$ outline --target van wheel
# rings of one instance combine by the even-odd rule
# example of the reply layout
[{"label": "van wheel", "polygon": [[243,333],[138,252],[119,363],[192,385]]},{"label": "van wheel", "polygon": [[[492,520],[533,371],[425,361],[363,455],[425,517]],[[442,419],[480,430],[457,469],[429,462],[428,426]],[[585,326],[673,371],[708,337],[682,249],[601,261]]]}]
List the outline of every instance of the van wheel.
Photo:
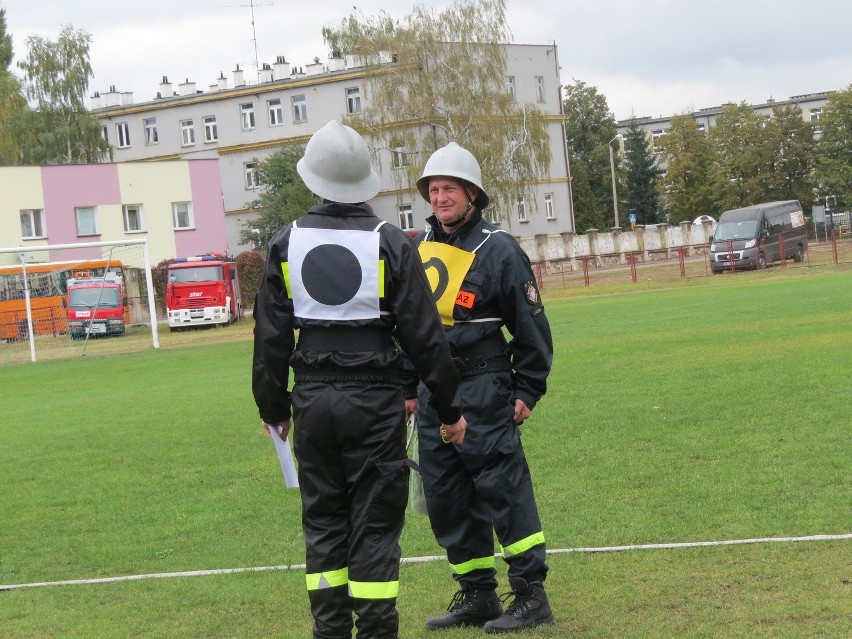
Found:
[{"label": "van wheel", "polygon": [[795,262],[802,262],[804,259],[804,254],[803,249],[801,245],[798,245],[794,254],[793,258]]},{"label": "van wheel", "polygon": [[766,269],[767,265],[767,263],[766,258],[764,254],[760,253],[759,255],[758,253],[757,264],[757,269]]}]

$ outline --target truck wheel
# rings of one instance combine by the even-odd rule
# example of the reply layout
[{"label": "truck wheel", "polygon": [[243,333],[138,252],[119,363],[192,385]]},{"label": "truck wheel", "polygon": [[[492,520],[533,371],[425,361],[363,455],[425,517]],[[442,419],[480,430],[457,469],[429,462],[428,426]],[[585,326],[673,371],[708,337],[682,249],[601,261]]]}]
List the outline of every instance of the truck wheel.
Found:
[{"label": "truck wheel", "polygon": [[762,252],[758,255],[757,262],[757,269],[766,269],[767,265],[767,261],[765,256]]},{"label": "truck wheel", "polygon": [[804,253],[803,249],[801,245],[797,245],[795,253],[793,257],[794,261],[797,262],[803,262],[804,258]]}]

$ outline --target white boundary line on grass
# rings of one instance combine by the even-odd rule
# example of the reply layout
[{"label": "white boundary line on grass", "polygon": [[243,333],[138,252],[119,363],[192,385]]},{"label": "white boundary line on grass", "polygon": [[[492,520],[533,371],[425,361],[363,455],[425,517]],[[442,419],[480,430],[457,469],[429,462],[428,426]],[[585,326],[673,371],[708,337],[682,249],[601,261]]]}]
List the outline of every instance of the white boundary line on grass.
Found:
[{"label": "white boundary line on grass", "polygon": [[[251,567],[224,569],[216,569],[120,576],[99,578],[0,585],[0,591],[39,587],[95,584],[151,579],[207,576],[251,572],[305,570],[305,563],[274,566]],[[760,538],[731,540],[628,545],[620,546],[556,549],[547,550],[548,554],[616,552],[635,550],[655,550],[766,543],[824,541],[852,539],[852,533],[833,535],[817,535],[794,537]],[[442,555],[402,558],[401,564],[416,564],[447,559]]]}]

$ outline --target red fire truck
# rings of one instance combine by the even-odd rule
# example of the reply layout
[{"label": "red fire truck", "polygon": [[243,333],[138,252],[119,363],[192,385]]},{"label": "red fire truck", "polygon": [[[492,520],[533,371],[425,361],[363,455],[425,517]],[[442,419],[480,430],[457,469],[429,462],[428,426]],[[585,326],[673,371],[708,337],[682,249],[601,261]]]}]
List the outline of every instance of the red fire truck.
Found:
[{"label": "red fire truck", "polygon": [[199,256],[179,258],[167,266],[166,281],[166,301],[168,324],[171,331],[183,328],[205,326],[226,326],[242,319],[243,313],[236,262],[230,257],[220,254],[210,254]]},{"label": "red fire truck", "polygon": [[66,282],[67,292],[67,323],[69,335],[75,339],[91,336],[123,335],[130,319],[128,301],[121,276],[113,273],[108,273],[99,277],[68,278]]}]

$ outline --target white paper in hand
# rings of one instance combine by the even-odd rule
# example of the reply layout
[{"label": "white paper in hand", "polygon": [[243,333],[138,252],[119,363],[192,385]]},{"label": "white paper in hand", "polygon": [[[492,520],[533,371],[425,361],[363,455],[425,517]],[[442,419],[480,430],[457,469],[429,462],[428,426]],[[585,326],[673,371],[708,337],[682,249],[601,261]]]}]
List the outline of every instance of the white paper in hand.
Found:
[{"label": "white paper in hand", "polygon": [[296,468],[287,437],[282,439],[276,428],[269,428],[268,431],[274,443],[275,447],[281,466],[284,478],[285,484],[288,488],[298,488],[299,486]]}]

